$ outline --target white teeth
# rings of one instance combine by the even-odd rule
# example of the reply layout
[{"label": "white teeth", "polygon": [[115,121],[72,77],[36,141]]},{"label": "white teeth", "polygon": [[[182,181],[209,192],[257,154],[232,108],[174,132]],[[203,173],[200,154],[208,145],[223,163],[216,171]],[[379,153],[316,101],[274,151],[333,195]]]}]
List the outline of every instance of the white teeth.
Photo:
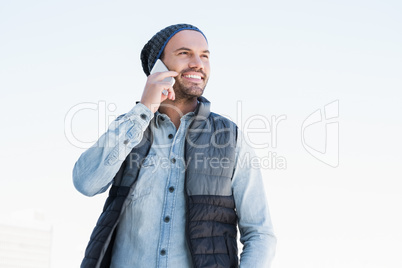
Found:
[{"label": "white teeth", "polygon": [[201,79],[201,76],[195,75],[184,75],[184,77],[190,78]]}]

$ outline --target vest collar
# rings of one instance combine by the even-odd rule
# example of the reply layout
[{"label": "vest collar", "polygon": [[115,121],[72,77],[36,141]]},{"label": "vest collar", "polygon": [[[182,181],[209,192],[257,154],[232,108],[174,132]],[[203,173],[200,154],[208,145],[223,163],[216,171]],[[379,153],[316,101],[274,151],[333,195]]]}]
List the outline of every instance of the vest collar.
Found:
[{"label": "vest collar", "polygon": [[204,97],[201,96],[196,99],[199,101],[195,111],[195,116],[193,121],[190,126],[192,129],[196,129],[203,125],[203,124],[210,114],[210,102]]},{"label": "vest collar", "polygon": [[[201,96],[197,98],[198,102],[198,104],[195,111],[196,117],[204,118],[204,119],[208,118],[208,117],[210,113],[210,105],[211,103],[204,97]],[[195,119],[198,120],[198,119],[199,118]]]}]

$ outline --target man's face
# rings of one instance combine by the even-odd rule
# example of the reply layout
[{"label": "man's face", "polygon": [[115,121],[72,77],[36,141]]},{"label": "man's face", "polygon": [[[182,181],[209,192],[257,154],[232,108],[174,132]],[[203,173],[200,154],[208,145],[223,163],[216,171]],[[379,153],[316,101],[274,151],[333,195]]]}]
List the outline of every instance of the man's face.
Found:
[{"label": "man's face", "polygon": [[208,45],[203,35],[199,32],[191,30],[183,30],[174,35],[167,44],[164,50],[162,60],[168,68],[169,70],[178,72],[179,76],[175,77],[176,81],[174,87],[176,98],[181,98],[198,97],[202,95],[210,74],[209,55]]}]

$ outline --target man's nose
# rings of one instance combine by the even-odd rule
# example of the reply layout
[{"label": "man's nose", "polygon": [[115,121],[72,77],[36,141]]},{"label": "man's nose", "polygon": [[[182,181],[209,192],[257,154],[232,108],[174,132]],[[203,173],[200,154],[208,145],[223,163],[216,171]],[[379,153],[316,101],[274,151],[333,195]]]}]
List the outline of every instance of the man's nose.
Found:
[{"label": "man's nose", "polygon": [[192,68],[199,69],[203,69],[204,65],[201,59],[198,55],[194,55],[191,59],[189,63],[189,67]]}]

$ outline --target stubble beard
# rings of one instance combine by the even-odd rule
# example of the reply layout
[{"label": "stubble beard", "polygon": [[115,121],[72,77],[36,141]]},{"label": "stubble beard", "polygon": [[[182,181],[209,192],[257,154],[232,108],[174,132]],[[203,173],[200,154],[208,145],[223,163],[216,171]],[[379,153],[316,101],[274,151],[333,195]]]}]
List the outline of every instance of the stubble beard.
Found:
[{"label": "stubble beard", "polygon": [[176,83],[174,84],[173,88],[175,92],[175,96],[176,100],[191,100],[199,97],[202,95],[207,84],[207,77],[203,84],[189,83],[187,81],[186,86],[181,79],[181,78],[178,79],[176,79]]}]

